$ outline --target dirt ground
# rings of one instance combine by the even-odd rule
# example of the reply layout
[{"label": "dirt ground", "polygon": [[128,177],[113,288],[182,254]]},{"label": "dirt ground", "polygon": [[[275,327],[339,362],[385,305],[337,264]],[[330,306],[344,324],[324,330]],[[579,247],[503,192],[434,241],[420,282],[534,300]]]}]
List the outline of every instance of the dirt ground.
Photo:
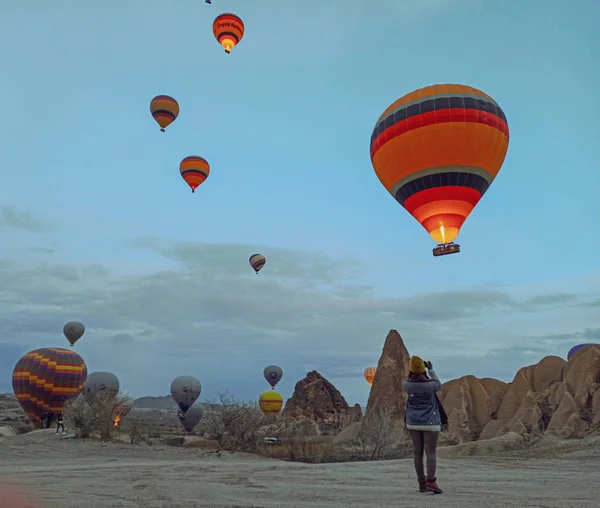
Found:
[{"label": "dirt ground", "polygon": [[[237,507],[254,508],[344,508],[373,506],[413,508],[446,507],[451,508],[598,507],[600,495],[600,440],[550,444],[537,450],[490,457],[439,458],[438,481],[445,493],[437,496],[418,493],[411,460],[309,465],[284,462],[242,454],[225,453],[220,456],[199,449],[135,446],[63,439],[50,430],[18,436],[0,437],[0,483],[17,488],[37,498],[36,507],[59,508],[143,507],[148,508]],[[0,496],[0,508],[9,508],[6,499]]]}]

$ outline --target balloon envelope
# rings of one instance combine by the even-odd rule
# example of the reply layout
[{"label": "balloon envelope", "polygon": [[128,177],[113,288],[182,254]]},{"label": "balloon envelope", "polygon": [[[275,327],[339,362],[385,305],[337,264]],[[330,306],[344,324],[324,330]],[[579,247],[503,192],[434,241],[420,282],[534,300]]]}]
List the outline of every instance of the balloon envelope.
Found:
[{"label": "balloon envelope", "polygon": [[509,142],[509,130],[504,112],[490,96],[475,88],[457,84],[440,84],[426,87],[407,94],[389,106],[377,121],[371,137],[370,154],[375,173],[385,188],[427,231],[437,243],[450,243],[456,238],[464,222],[496,177],[505,159]]},{"label": "balloon envelope", "polygon": [[119,395],[120,402],[115,408],[113,412],[113,417],[114,425],[118,426],[123,419],[127,416],[132,409],[134,405],[134,399],[132,395],[128,392],[122,391]]},{"label": "balloon envelope", "polygon": [[72,346],[82,337],[85,331],[85,326],[81,323],[76,321],[72,321],[65,324],[63,328],[63,332],[66,338],[71,345]]},{"label": "balloon envelope", "polygon": [[106,392],[111,393],[115,396],[118,394],[120,385],[118,378],[113,373],[101,371],[93,372],[88,375],[84,387],[84,393],[87,401],[90,402],[93,398],[94,394],[98,392]]},{"label": "balloon envelope", "polygon": [[179,113],[179,105],[175,99],[166,95],[158,95],[151,100],[150,107],[150,111],[153,117],[160,127],[164,133],[166,127],[172,123],[177,117]]},{"label": "balloon envelope", "polygon": [[228,53],[240,42],[243,37],[245,29],[243,21],[236,15],[232,13],[223,13],[216,17],[213,23],[213,33],[216,39]]},{"label": "balloon envelope", "polygon": [[376,371],[376,367],[369,367],[365,369],[364,373],[364,377],[369,384],[370,385],[372,385],[375,375]]},{"label": "balloon envelope", "polygon": [[56,414],[62,412],[67,401],[76,396],[83,390],[87,375],[87,368],[83,359],[75,351],[59,348],[40,348],[32,351],[24,355],[17,363],[14,369],[12,379],[13,389],[17,399],[32,423],[37,424],[41,422],[44,412],[51,411]]},{"label": "balloon envelope", "polygon": [[192,192],[207,179],[210,173],[210,168],[208,163],[204,158],[197,156],[188,156],[181,161],[180,166],[180,173],[182,177],[192,190]]},{"label": "balloon envelope", "polygon": [[264,376],[268,383],[269,383],[273,389],[281,379],[283,375],[283,371],[280,366],[274,365],[268,365],[264,370]]},{"label": "balloon envelope", "polygon": [[268,416],[271,415],[277,415],[281,410],[283,404],[283,400],[282,396],[278,393],[274,391],[268,391],[261,394],[259,398],[259,405],[264,415]]},{"label": "balloon envelope", "polygon": [[192,432],[203,416],[203,409],[199,403],[195,403],[184,413],[179,415],[179,419],[182,425],[187,432]]},{"label": "balloon envelope", "polygon": [[201,392],[201,384],[199,380],[192,376],[180,376],[173,380],[170,388],[172,397],[183,412],[186,412],[198,398]]},{"label": "balloon envelope", "polygon": [[258,275],[259,272],[264,266],[266,262],[266,257],[261,254],[256,254],[250,255],[249,262],[251,266],[255,271]]}]

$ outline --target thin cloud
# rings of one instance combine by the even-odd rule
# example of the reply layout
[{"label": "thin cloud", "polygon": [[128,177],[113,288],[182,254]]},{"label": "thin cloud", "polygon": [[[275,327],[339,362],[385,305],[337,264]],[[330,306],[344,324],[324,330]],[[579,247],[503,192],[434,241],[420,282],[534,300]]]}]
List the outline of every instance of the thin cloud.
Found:
[{"label": "thin cloud", "polygon": [[2,206],[0,209],[0,228],[11,228],[18,229],[32,233],[43,233],[52,229],[51,225],[48,221],[39,218],[26,211],[9,206]]},{"label": "thin cloud", "polygon": [[[30,265],[8,261],[0,262],[0,303],[5,311],[0,316],[0,343],[9,346],[14,362],[29,349],[46,346],[67,346],[61,328],[67,320],[81,320],[86,326],[86,333],[75,348],[85,358],[90,370],[111,370],[119,376],[124,387],[139,395],[167,393],[172,378],[183,373],[200,376],[209,399],[221,387],[245,398],[255,397],[263,387],[262,368],[269,363],[279,363],[286,371],[280,387],[283,394],[290,394],[296,381],[315,368],[334,383],[351,402],[363,397],[362,369],[377,362],[386,333],[393,328],[400,330],[409,351],[439,359],[448,375],[484,374],[479,367],[486,364],[496,376],[513,373],[536,355],[514,353],[511,348],[550,354],[563,344],[552,342],[523,344],[523,335],[540,337],[553,333],[552,319],[593,331],[595,323],[593,309],[556,304],[570,298],[528,294],[526,301],[513,296],[519,292],[488,285],[395,298],[379,296],[376,290],[355,277],[365,269],[361,263],[352,259],[338,260],[319,253],[270,248],[267,265],[257,277],[246,261],[254,249],[244,245],[219,245],[163,242],[145,239],[130,242],[133,247],[159,253],[164,259],[160,267],[140,267],[140,271],[123,273],[115,266],[74,266],[57,263]],[[0,381],[0,391],[10,389],[10,371]]]}]

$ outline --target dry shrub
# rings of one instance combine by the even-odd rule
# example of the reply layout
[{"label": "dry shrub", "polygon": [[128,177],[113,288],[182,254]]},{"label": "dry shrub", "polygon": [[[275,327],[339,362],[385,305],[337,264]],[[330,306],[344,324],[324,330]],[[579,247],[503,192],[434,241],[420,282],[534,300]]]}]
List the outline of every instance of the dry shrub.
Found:
[{"label": "dry shrub", "polygon": [[408,443],[406,433],[402,429],[395,414],[391,411],[383,411],[369,415],[369,419],[362,422],[359,433],[353,443],[354,448],[362,460],[376,460],[393,457],[398,458],[406,456],[411,444]]},{"label": "dry shrub", "polygon": [[128,399],[127,395],[119,394],[115,395],[107,391],[102,391],[86,398],[82,393],[66,403],[63,413],[64,418],[68,421],[75,430],[76,436],[82,438],[88,438],[94,433],[98,434],[101,440],[105,441],[112,439],[117,429],[115,425],[114,416],[118,407],[126,403]]},{"label": "dry shrub", "polygon": [[143,432],[142,422],[140,417],[131,417],[125,419],[123,424],[121,430],[129,436],[129,440],[130,444],[135,445],[139,444],[143,441],[147,441],[147,439]]},{"label": "dry shrub", "polygon": [[248,452],[256,451],[259,438],[258,431],[264,423],[264,418],[256,402],[252,401],[238,401],[226,391],[222,391],[217,396],[207,407],[203,420],[206,436],[216,442],[218,449],[238,450]]},{"label": "dry shrub", "polygon": [[327,442],[319,441],[315,441],[308,439],[300,439],[292,442],[286,441],[280,444],[262,445],[258,451],[262,455],[274,459],[294,461],[310,463],[319,463],[336,461],[331,441]]}]

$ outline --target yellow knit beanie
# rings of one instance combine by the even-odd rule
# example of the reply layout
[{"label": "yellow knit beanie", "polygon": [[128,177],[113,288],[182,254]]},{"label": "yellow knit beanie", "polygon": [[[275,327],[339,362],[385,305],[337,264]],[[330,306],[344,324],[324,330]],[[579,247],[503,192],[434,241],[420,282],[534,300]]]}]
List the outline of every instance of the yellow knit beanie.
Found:
[{"label": "yellow knit beanie", "polygon": [[410,364],[410,371],[416,374],[421,374],[425,373],[425,364],[423,360],[419,357],[415,355],[411,357]]}]

